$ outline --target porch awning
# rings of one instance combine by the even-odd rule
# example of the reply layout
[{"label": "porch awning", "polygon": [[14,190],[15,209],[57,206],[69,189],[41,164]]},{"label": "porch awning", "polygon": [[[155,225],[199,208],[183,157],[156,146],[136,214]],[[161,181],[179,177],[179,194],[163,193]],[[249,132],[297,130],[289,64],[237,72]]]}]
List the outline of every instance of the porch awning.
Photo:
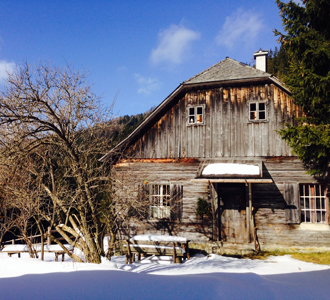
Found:
[{"label": "porch awning", "polygon": [[202,176],[222,176],[226,175],[226,176],[230,175],[239,176],[260,176],[261,174],[259,166],[255,165],[244,164],[234,163],[211,163],[213,164],[209,164],[203,169],[202,174]]},{"label": "porch awning", "polygon": [[230,178],[195,178],[197,179],[192,179],[191,182],[202,183],[209,183],[207,182],[214,183],[273,183],[273,180],[271,179],[263,179],[259,178],[255,179],[243,179],[234,178],[236,179]]},{"label": "porch awning", "polygon": [[198,182],[227,183],[271,183],[274,181],[271,179],[262,178],[262,163],[256,164],[232,163],[210,163],[203,168],[199,174],[198,178],[192,179],[192,182]]}]

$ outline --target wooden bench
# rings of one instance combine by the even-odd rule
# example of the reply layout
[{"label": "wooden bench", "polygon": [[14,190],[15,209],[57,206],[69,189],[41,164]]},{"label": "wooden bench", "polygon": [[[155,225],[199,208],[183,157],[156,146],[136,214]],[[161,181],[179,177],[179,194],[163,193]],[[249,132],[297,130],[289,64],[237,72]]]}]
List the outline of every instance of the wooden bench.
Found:
[{"label": "wooden bench", "polygon": [[[26,245],[15,245],[15,247],[14,248],[11,244],[10,246],[4,248],[0,253],[7,253],[9,257],[10,257],[15,254],[17,254],[19,259],[21,257],[21,253],[29,253],[29,252]],[[62,256],[62,262],[64,262],[65,252],[63,249],[57,249],[56,245],[45,245],[44,252],[45,253],[54,253],[55,255],[55,260],[57,263],[59,255],[60,256]],[[40,253],[41,251],[42,250],[37,248],[35,252]],[[73,251],[73,249],[69,249],[69,251]],[[54,246],[56,247],[51,247]]]},{"label": "wooden bench", "polygon": [[137,261],[141,260],[141,256],[145,256],[144,257],[152,255],[159,256],[173,256],[173,263],[181,263],[183,259],[190,259],[189,246],[189,242],[186,238],[180,237],[171,236],[155,235],[138,235],[126,241],[127,252],[126,257],[126,265],[127,263],[131,264],[135,259],[135,255],[137,255]]}]

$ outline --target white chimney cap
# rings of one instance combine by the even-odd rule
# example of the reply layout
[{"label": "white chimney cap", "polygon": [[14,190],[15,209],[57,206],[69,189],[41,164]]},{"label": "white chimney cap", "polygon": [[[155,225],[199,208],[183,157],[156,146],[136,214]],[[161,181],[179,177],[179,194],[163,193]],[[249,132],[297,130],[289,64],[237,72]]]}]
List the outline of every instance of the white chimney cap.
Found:
[{"label": "white chimney cap", "polygon": [[256,69],[266,72],[267,66],[267,62],[268,50],[264,50],[260,49],[259,51],[254,52],[254,57],[256,60]]}]

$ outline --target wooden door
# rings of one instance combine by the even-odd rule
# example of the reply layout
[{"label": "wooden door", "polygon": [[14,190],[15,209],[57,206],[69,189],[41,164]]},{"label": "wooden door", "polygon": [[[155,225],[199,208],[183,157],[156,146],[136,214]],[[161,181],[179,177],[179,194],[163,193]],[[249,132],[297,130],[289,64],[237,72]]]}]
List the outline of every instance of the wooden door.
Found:
[{"label": "wooden door", "polygon": [[232,183],[228,184],[217,184],[217,189],[220,217],[220,226],[221,240],[225,242],[236,243],[244,243],[248,242],[247,218],[246,213],[246,207],[247,203],[246,198],[246,189],[245,184],[236,184]]}]

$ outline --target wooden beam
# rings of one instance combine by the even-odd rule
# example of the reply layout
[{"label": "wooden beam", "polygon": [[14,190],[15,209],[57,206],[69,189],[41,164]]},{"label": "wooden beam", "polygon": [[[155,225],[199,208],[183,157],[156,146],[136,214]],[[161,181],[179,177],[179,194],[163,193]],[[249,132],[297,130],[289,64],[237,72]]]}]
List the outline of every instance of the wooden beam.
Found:
[{"label": "wooden beam", "polygon": [[198,179],[192,179],[191,182],[202,183],[210,183],[208,182],[215,183],[267,183],[273,183],[273,180],[271,179],[210,179],[202,178]]},{"label": "wooden beam", "polygon": [[253,221],[252,210],[252,188],[251,183],[248,184],[249,194],[249,221],[248,219],[249,227],[249,242],[251,242],[251,232],[255,231],[254,230],[253,222],[251,221]]}]

